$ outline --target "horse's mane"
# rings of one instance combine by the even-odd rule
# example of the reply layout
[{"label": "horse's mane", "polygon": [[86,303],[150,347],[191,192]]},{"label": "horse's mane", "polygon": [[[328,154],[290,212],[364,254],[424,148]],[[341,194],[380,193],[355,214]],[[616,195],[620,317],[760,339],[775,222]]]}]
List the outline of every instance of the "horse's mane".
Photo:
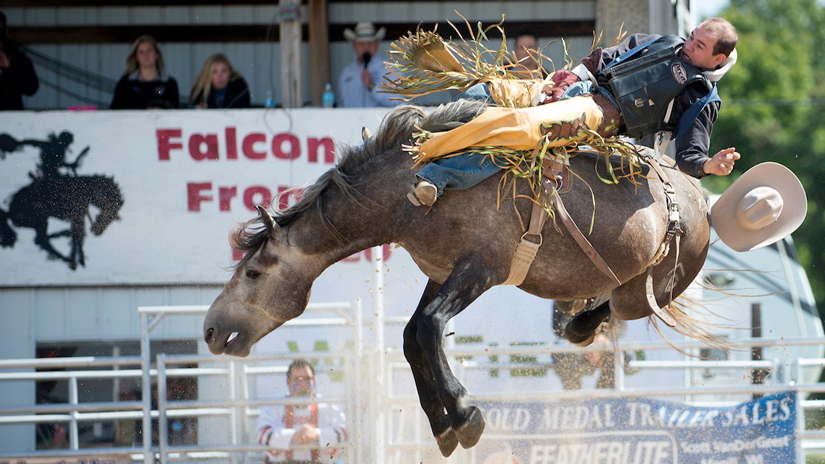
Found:
[{"label": "horse's mane", "polygon": [[[345,196],[361,204],[366,200],[349,182],[347,178],[359,172],[367,162],[389,151],[397,149],[404,143],[409,143],[417,131],[439,132],[449,130],[462,125],[478,116],[489,105],[483,101],[473,100],[459,100],[459,101],[441,105],[428,115],[420,106],[407,104],[396,107],[385,116],[376,134],[368,138],[361,146],[338,145],[339,160],[335,166],[319,177],[315,183],[301,190],[301,199],[294,205],[283,210],[274,210],[273,218],[279,226],[288,226],[305,211],[315,206],[326,229],[330,231],[340,243],[345,243],[346,239],[328,219],[322,193],[331,185],[338,186]],[[229,236],[230,244],[234,249],[247,252],[246,257],[237,264],[238,268],[265,243],[268,236],[259,216],[248,221],[240,223],[234,227]]]}]

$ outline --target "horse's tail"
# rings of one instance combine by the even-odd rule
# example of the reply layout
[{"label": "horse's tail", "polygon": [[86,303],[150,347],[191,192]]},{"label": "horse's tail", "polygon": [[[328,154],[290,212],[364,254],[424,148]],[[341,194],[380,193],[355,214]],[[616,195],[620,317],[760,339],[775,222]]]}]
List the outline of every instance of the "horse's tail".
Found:
[{"label": "horse's tail", "polygon": [[7,212],[1,209],[0,210],[0,246],[5,248],[6,247],[12,247],[16,240],[16,232],[12,229],[8,223],[9,218]]},{"label": "horse's tail", "polygon": [[[713,334],[708,329],[709,327],[730,329],[731,327],[725,325],[710,322],[706,319],[719,317],[706,310],[698,299],[692,297],[689,293],[685,292],[664,308],[676,324],[674,330],[690,338],[697,340],[715,348],[725,351],[730,350],[730,344],[725,339]],[[649,315],[649,321],[664,340],[670,345],[670,342],[661,330],[658,324],[659,320],[655,315]],[[704,319],[693,315],[704,314],[709,317]],[[674,347],[677,351],[684,352],[684,351]]]}]

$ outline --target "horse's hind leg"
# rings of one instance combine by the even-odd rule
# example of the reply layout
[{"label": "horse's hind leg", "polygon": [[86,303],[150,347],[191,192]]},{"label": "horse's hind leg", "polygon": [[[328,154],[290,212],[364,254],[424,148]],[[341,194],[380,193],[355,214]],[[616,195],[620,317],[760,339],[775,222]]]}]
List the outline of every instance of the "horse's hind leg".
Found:
[{"label": "horse's hind leg", "polygon": [[7,212],[1,209],[0,210],[0,247],[13,247],[16,240],[17,235],[15,231],[9,226],[8,221],[9,217]]},{"label": "horse's hind leg", "polygon": [[444,457],[449,457],[458,445],[458,439],[450,424],[449,419],[438,396],[434,378],[427,359],[417,340],[417,335],[419,318],[425,307],[432,301],[440,287],[436,282],[429,280],[416,310],[404,330],[404,354],[411,368],[421,405],[427,416],[434,436],[441,452]]},{"label": "horse's hind leg", "polygon": [[434,378],[438,396],[445,408],[451,424],[463,448],[470,448],[477,443],[485,427],[484,420],[478,408],[474,406],[466,407],[461,404],[461,399],[467,392],[451,371],[442,346],[442,338],[447,322],[463,310],[485,291],[493,286],[493,273],[477,254],[467,254],[458,259],[451,274],[438,290],[431,302],[427,304],[418,318],[415,336],[427,359]]}]

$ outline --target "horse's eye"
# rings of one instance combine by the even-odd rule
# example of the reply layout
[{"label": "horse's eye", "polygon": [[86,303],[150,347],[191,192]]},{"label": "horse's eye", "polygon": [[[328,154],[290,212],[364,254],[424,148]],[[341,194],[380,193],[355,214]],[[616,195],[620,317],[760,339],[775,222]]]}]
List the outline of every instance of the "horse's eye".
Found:
[{"label": "horse's eye", "polygon": [[246,272],[246,276],[251,279],[256,279],[260,276],[260,272],[253,270],[247,270]]}]

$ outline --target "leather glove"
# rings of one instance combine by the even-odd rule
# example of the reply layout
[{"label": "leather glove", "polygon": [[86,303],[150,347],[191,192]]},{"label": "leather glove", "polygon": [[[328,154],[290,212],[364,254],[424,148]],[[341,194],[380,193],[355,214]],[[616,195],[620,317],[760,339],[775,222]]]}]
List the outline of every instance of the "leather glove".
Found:
[{"label": "leather glove", "polygon": [[554,73],[551,79],[554,84],[553,88],[546,90],[545,92],[547,96],[543,103],[549,103],[558,101],[564,92],[571,85],[581,80],[576,74],[566,70],[559,70]]}]

